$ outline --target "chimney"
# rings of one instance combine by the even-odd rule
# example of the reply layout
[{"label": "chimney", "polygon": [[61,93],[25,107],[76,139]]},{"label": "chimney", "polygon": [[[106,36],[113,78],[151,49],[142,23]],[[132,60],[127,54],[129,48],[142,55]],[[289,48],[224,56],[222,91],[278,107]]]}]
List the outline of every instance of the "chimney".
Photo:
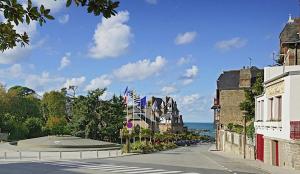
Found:
[{"label": "chimney", "polygon": [[242,69],[240,70],[240,74],[239,87],[242,88],[247,88],[251,87],[251,68],[246,67],[248,68],[244,69]]}]

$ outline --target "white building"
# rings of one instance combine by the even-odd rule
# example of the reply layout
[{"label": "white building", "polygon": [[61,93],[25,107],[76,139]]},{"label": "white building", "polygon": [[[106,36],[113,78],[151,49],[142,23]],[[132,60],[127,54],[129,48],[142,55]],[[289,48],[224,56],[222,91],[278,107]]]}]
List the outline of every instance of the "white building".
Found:
[{"label": "white building", "polygon": [[256,105],[255,124],[254,122],[256,133],[257,159],[269,164],[297,169],[300,169],[300,65],[290,66],[266,67],[264,70],[264,91],[263,95],[256,97]]}]

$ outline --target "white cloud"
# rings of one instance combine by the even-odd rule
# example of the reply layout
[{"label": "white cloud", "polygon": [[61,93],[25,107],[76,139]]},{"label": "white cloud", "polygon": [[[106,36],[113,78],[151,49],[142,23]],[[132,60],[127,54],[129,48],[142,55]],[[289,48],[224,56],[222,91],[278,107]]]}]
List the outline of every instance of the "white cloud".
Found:
[{"label": "white cloud", "polygon": [[18,78],[22,76],[23,74],[22,70],[22,66],[19,64],[15,64],[9,67],[4,69],[0,69],[0,77],[3,78],[8,78],[6,79],[13,78]]},{"label": "white cloud", "polygon": [[196,32],[184,32],[186,33],[182,33],[178,34],[175,40],[175,44],[177,45],[181,45],[190,43],[196,38],[197,34]]},{"label": "white cloud", "polygon": [[81,86],[85,81],[87,79],[83,76],[76,78],[67,79],[64,85],[62,86],[68,88],[70,86]]},{"label": "white cloud", "polygon": [[37,91],[43,91],[47,90],[60,89],[61,85],[61,84],[66,80],[62,77],[51,76],[48,72],[44,72],[40,75],[34,74],[30,74],[26,75],[26,78],[24,78],[25,82],[25,86],[27,86]]},{"label": "white cloud", "polygon": [[158,0],[144,0],[148,3],[154,5],[158,3]]},{"label": "white cloud", "polygon": [[89,51],[89,55],[93,58],[100,59],[112,57],[117,57],[125,53],[130,44],[130,39],[132,35],[131,30],[129,26],[125,24],[129,19],[129,12],[127,11],[122,11],[117,14],[117,15],[112,17],[108,19],[102,18],[102,22],[98,24],[93,37],[94,43],[92,47],[91,47]]},{"label": "white cloud", "polygon": [[67,54],[63,57],[62,58],[60,62],[60,67],[57,69],[61,70],[66,67],[70,65],[71,61],[70,60],[71,53],[65,53]]},{"label": "white cloud", "polygon": [[245,46],[246,46],[247,42],[247,40],[239,37],[235,37],[233,38],[228,40],[224,40],[220,41],[215,44],[215,47],[222,51],[226,51],[236,48],[241,48]]},{"label": "white cloud", "polygon": [[164,86],[161,90],[164,96],[165,95],[169,95],[174,93],[178,91],[176,87],[173,85],[169,85],[171,86]]},{"label": "white cloud", "polygon": [[187,85],[192,83],[196,77],[198,73],[198,71],[199,71],[197,66],[194,65],[190,68],[186,69],[186,71],[184,75],[183,76],[183,85]]},{"label": "white cloud", "polygon": [[194,65],[190,68],[188,70],[187,68],[184,76],[186,78],[192,78],[196,77],[196,76],[198,72],[198,67]]},{"label": "white cloud", "polygon": [[195,79],[184,79],[182,83],[184,84],[182,85],[187,85],[191,84],[194,80]]},{"label": "white cloud", "polygon": [[180,65],[178,66],[182,65],[187,64],[191,61],[191,57],[193,56],[189,55],[188,56],[182,57],[177,61],[177,65]]},{"label": "white cloud", "polygon": [[188,95],[181,97],[181,98],[180,102],[183,107],[185,107],[193,104],[197,102],[197,100],[201,99],[200,98],[200,95],[195,93],[195,94]]},{"label": "white cloud", "polygon": [[55,0],[57,1],[53,0],[33,0],[33,3],[37,4],[39,6],[43,5],[46,7],[44,8],[51,9],[51,12],[49,13],[53,12],[51,13],[55,13],[62,9],[66,4],[66,0]]},{"label": "white cloud", "polygon": [[86,91],[93,90],[99,88],[101,89],[104,88],[108,87],[112,82],[111,76],[110,78],[108,75],[103,75],[101,76],[96,78],[90,81],[90,82],[85,88]]},{"label": "white cloud", "polygon": [[114,71],[114,75],[119,79],[123,81],[127,81],[140,80],[147,79],[145,78],[152,76],[150,75],[156,74],[165,66],[166,62],[167,62],[165,58],[161,56],[157,56],[155,60],[155,61],[152,62],[148,59],[140,60],[136,62],[127,64]]},{"label": "white cloud", "polygon": [[69,20],[69,14],[66,14],[58,18],[59,23],[64,24],[66,24]]}]

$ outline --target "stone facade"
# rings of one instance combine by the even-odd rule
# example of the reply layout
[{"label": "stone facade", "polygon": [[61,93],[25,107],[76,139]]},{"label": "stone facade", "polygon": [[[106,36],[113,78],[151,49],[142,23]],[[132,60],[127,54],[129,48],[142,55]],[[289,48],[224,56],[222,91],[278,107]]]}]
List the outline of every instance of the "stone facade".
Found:
[{"label": "stone facade", "polygon": [[240,109],[240,104],[245,98],[245,94],[244,90],[223,90],[221,91],[220,92],[220,104],[221,108],[220,111],[220,124],[224,125],[226,127],[229,123],[233,123],[242,125],[243,123],[243,115],[241,110]]}]

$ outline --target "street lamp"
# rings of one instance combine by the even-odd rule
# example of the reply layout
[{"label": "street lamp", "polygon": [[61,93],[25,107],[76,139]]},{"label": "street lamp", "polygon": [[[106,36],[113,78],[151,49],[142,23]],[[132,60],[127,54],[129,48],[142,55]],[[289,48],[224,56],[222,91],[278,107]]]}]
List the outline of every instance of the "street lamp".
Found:
[{"label": "street lamp", "polygon": [[244,141],[243,150],[243,155],[245,160],[246,158],[246,116],[248,112],[245,110],[242,111],[244,123],[244,136],[243,140],[244,138],[243,143]]}]

